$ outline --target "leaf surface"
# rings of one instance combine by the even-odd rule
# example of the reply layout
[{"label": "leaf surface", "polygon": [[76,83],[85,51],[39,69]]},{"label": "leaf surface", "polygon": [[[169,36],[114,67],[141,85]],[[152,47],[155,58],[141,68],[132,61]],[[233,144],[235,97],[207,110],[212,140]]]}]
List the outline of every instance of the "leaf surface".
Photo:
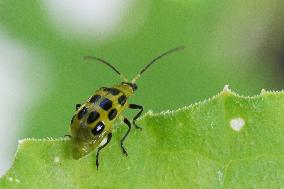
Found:
[{"label": "leaf surface", "polygon": [[133,129],[125,143],[129,156],[125,157],[122,153],[118,143],[127,128],[120,123],[114,132],[112,142],[100,153],[100,165],[99,170],[96,169],[94,152],[79,160],[72,159],[69,139],[25,139],[20,142],[12,168],[0,180],[0,188],[67,188],[165,188],[284,188],[284,92],[269,92],[263,91],[260,95],[252,97],[242,97],[232,92],[225,87],[223,91],[211,99],[173,111],[168,111],[156,114],[149,112],[137,123],[143,127],[143,131]]}]

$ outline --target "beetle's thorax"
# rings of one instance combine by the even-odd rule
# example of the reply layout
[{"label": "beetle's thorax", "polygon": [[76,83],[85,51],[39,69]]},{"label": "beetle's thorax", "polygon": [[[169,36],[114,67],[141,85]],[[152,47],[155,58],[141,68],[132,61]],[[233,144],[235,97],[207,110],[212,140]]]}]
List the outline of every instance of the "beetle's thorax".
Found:
[{"label": "beetle's thorax", "polygon": [[115,88],[123,92],[127,97],[131,96],[134,92],[136,89],[137,91],[137,85],[132,83],[124,82],[121,83],[113,86],[113,88]]}]

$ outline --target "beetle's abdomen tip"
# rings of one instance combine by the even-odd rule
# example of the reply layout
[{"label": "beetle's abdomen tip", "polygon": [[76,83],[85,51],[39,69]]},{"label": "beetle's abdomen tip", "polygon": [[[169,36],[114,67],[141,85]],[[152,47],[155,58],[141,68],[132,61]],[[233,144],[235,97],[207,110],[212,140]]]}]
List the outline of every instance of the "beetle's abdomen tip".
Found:
[{"label": "beetle's abdomen tip", "polygon": [[81,148],[75,147],[73,147],[72,150],[72,155],[73,159],[78,160],[84,156],[87,154],[85,153],[84,152]]},{"label": "beetle's abdomen tip", "polygon": [[77,160],[80,159],[90,153],[94,149],[92,145],[89,144],[89,141],[79,140],[81,139],[76,138],[72,138],[71,143],[72,143],[71,146],[72,155],[73,159]]}]

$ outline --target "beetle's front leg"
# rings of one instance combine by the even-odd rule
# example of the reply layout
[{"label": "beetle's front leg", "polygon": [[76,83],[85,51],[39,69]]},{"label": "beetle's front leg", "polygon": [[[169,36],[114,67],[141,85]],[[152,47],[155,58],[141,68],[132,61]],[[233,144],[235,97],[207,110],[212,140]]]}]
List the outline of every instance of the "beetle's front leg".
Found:
[{"label": "beetle's front leg", "polygon": [[126,118],[122,116],[120,116],[120,119],[128,126],[128,130],[127,131],[124,135],[120,141],[122,151],[127,157],[128,155],[128,154],[123,144],[125,139],[126,139],[131,129],[131,125],[130,121]]},{"label": "beetle's front leg", "polygon": [[75,108],[76,112],[82,105],[80,104],[76,104]]},{"label": "beetle's front leg", "polygon": [[140,110],[137,114],[133,119],[133,123],[137,129],[141,129],[141,130],[143,129],[136,124],[136,120],[140,117],[143,111],[143,106],[135,104],[129,104],[129,108],[132,109],[140,109]]}]

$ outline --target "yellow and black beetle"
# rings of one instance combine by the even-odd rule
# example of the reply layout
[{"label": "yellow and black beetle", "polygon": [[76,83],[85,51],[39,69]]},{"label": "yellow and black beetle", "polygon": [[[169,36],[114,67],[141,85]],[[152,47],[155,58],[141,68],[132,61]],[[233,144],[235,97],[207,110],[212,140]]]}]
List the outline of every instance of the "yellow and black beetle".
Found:
[{"label": "yellow and black beetle", "polygon": [[86,155],[98,147],[96,158],[96,166],[99,167],[99,153],[110,141],[112,137],[112,128],[114,122],[119,116],[128,127],[128,129],[120,141],[120,145],[123,153],[127,156],[127,152],[123,144],[131,129],[131,122],[120,114],[127,108],[140,110],[134,118],[132,122],[135,127],[141,129],[135,122],[141,114],[143,110],[143,106],[135,104],[130,104],[126,101],[137,89],[136,81],[149,67],[159,59],[168,54],[184,48],[183,46],[180,46],[167,51],[154,59],[143,68],[134,78],[130,83],[125,76],[120,73],[115,67],[106,61],[94,56],[87,56],[83,59],[90,59],[98,61],[110,67],[123,79],[122,83],[113,86],[109,88],[107,87],[102,87],[96,91],[94,95],[89,98],[84,104],[76,104],[76,113],[72,118],[70,127],[71,131],[71,135],[65,135],[71,137],[73,159],[78,159]]}]

